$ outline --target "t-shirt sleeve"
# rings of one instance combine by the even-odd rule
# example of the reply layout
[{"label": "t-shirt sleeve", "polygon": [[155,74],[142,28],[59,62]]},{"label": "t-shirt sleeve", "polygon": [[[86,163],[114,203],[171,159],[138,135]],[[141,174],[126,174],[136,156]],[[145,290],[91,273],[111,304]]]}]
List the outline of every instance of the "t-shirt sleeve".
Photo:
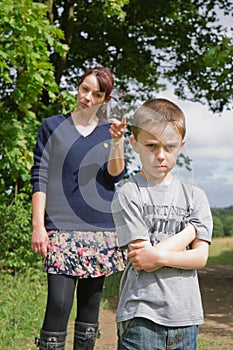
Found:
[{"label": "t-shirt sleeve", "polygon": [[195,226],[197,234],[197,238],[200,239],[204,240],[208,242],[211,242],[212,238],[213,224],[212,216],[208,200],[204,191],[199,188],[195,187],[193,193],[193,207],[191,211],[189,220]]},{"label": "t-shirt sleeve", "polygon": [[[138,198],[132,195],[133,189],[128,188],[127,192],[120,188],[115,194],[112,204],[112,209],[113,217],[118,237],[119,245],[124,246],[128,244],[132,241],[138,239],[142,239],[149,240],[149,236],[148,229],[143,218],[143,210],[142,206],[140,202],[139,195]],[[127,189],[127,186],[124,187]]]}]

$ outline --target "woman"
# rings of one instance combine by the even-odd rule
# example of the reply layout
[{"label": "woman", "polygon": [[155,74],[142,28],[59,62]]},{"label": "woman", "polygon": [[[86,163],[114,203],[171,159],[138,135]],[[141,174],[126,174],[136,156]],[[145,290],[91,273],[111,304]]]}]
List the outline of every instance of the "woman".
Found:
[{"label": "woman", "polygon": [[101,105],[106,104],[111,98],[114,80],[110,70],[104,67],[96,67],[86,71],[79,81],[76,110],[66,115],[61,114],[45,119],[39,131],[34,152],[34,162],[31,179],[33,187],[32,204],[33,213],[32,220],[33,231],[32,238],[32,249],[44,258],[43,269],[48,273],[48,295],[47,306],[43,325],[40,335],[40,339],[36,339],[36,345],[41,349],[64,349],[67,325],[73,302],[74,294],[77,284],[77,314],[75,323],[74,350],[94,348],[95,340],[99,336],[98,321],[100,302],[105,276],[124,269],[124,252],[118,248],[117,239],[111,212],[111,203],[115,190],[115,183],[119,181],[125,173],[124,150],[124,131],[126,124],[125,117],[120,121],[111,118],[110,123],[97,117],[97,113]]}]

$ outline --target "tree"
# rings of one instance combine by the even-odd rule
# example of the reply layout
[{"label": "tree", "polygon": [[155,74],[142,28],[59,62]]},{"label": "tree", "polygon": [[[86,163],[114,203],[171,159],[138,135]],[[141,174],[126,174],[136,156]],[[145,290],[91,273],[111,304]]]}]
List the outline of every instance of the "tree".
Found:
[{"label": "tree", "polygon": [[[211,211],[213,216],[214,224],[214,235],[219,235],[218,231],[219,232],[222,234],[222,228],[224,232],[223,235],[224,236],[232,236],[233,234],[233,206],[228,206],[230,207],[222,208],[212,208]],[[220,223],[219,221],[221,221],[221,225]]]},{"label": "tree", "polygon": [[223,237],[224,235],[224,231],[223,224],[222,220],[218,217],[219,216],[213,215],[213,235],[214,239],[216,237]]},{"label": "tree", "polygon": [[[1,120],[0,139],[0,187],[1,195],[0,210],[7,215],[22,207],[29,201],[30,193],[29,181],[33,147],[40,122],[45,116],[71,109],[76,98],[68,92],[76,90],[79,74],[85,69],[96,64],[109,66],[115,74],[119,100],[126,107],[140,98],[149,98],[165,86],[160,83],[162,77],[174,82],[178,97],[207,102],[213,111],[220,112],[231,104],[233,95],[232,86],[233,77],[232,64],[233,50],[231,38],[224,32],[224,28],[216,22],[217,16],[216,9],[220,8],[225,13],[233,14],[233,5],[231,0],[167,0],[164,7],[164,1],[144,0],[37,0],[0,0],[0,116]],[[30,229],[26,230],[26,225],[22,229],[21,234],[30,235]],[[188,158],[179,159],[185,166],[189,165]],[[24,222],[28,222],[28,216],[24,213]],[[8,233],[12,228],[7,224]],[[5,222],[11,221],[10,217]]]},{"label": "tree", "polygon": [[49,61],[51,51],[60,53],[61,58],[64,54],[64,48],[59,41],[63,36],[62,31],[50,24],[46,17],[47,9],[45,5],[33,2],[29,0],[25,1],[5,0],[0,7],[0,73],[0,89],[1,93],[0,110],[1,125],[0,134],[0,152],[1,156],[0,163],[0,181],[1,199],[12,201],[14,197],[16,198],[21,189],[23,191],[28,190],[30,168],[32,163],[32,150],[38,125],[38,120],[40,116],[39,111],[45,109],[42,100],[43,91],[48,91],[51,100],[59,90],[54,78],[54,67]]},{"label": "tree", "polygon": [[0,190],[1,194],[0,209],[0,230],[1,252],[0,268],[14,270],[20,269],[28,265],[36,264],[39,259],[31,250],[30,238],[31,230],[30,186],[29,188],[30,170],[32,163],[32,151],[40,119],[41,111],[45,111],[45,106],[42,99],[44,91],[48,91],[50,99],[54,99],[59,90],[54,77],[54,68],[49,59],[51,52],[59,52],[61,58],[65,53],[66,47],[59,42],[63,36],[62,31],[50,24],[47,18],[47,6],[28,0],[23,1],[11,0],[5,0],[0,7],[0,89],[1,93],[0,108],[1,127],[0,132]]},{"label": "tree", "polygon": [[2,2],[0,10],[1,38],[0,55],[1,59],[0,68],[1,72],[0,83],[1,98],[0,111],[2,128],[0,132],[1,167],[0,187],[5,193],[16,194],[28,184],[30,167],[32,160],[32,150],[39,121],[46,116],[68,108],[75,98],[65,92],[76,90],[79,73],[87,67],[97,64],[109,66],[115,73],[120,99],[124,104],[140,97],[148,98],[164,86],[159,83],[161,77],[171,79],[177,87],[176,92],[181,97],[186,98],[186,87],[191,93],[191,99],[207,100],[211,109],[220,111],[231,103],[233,94],[232,87],[233,73],[231,68],[233,53],[232,43],[216,20],[216,6],[229,13],[233,12],[232,2],[228,0],[195,0],[180,1],[168,0],[165,7],[163,2],[150,0],[111,0],[105,1],[87,0],[49,0],[31,1],[7,0]]},{"label": "tree", "polygon": [[[177,95],[182,98],[188,98],[195,101],[207,102],[213,111],[220,112],[231,104],[233,93],[232,82],[233,78],[232,65],[233,49],[231,36],[226,34],[223,27],[217,22],[217,10],[221,9],[226,14],[233,14],[233,5],[231,0],[185,0],[168,0],[165,7],[163,1],[145,0],[115,1],[108,1],[84,0],[74,1],[50,0],[49,18],[61,28],[65,34],[64,41],[70,48],[68,55],[62,58],[56,54],[52,56],[57,84],[64,78],[70,89],[76,89],[79,71],[95,63],[110,66],[116,75],[118,85],[124,92],[125,99],[142,96],[147,99],[152,91],[158,91],[163,86],[159,83],[161,77],[169,79],[175,84]],[[123,4],[124,15],[119,17],[119,13],[109,12],[113,3],[118,3],[118,10]],[[132,91],[132,82],[134,87]]]},{"label": "tree", "polygon": [[224,224],[224,228],[225,236],[233,236],[233,215],[229,215],[225,217]]}]

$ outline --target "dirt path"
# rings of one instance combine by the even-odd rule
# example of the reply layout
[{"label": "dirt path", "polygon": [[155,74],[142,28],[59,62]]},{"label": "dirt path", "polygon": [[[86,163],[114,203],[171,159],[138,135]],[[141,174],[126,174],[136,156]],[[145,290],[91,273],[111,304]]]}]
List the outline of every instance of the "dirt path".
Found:
[{"label": "dirt path", "polygon": [[200,338],[210,339],[213,344],[209,349],[224,350],[233,350],[233,265],[216,265],[207,267],[199,272],[199,278],[205,315],[205,324],[200,327]]},{"label": "dirt path", "polygon": [[[199,271],[199,279],[205,313],[205,324],[200,327],[199,336],[200,339],[209,339],[211,344],[206,348],[201,348],[204,350],[233,350],[233,265],[215,265],[213,266],[209,266],[204,269]],[[100,327],[102,331],[102,335],[100,339],[97,340],[95,350],[116,350],[117,339],[116,335],[115,316],[115,310],[109,309],[105,309],[100,311]],[[71,350],[72,348],[72,339],[69,337],[66,349]],[[68,333],[72,333],[72,329],[70,329]]]}]

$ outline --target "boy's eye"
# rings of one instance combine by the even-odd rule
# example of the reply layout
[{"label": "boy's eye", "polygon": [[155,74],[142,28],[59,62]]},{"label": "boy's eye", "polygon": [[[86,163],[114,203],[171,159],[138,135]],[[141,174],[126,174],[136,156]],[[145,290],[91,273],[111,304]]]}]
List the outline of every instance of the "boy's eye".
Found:
[{"label": "boy's eye", "polygon": [[172,151],[176,149],[178,147],[176,145],[170,144],[171,145],[167,145],[166,148],[169,150],[167,151]]},{"label": "boy's eye", "polygon": [[157,144],[147,144],[146,147],[151,150],[155,150],[158,146]]},{"label": "boy's eye", "polygon": [[149,149],[151,151],[155,151],[161,147],[165,150],[164,151],[170,152],[174,152],[174,150],[178,147],[174,144],[170,144],[161,146],[160,144],[150,143],[152,144],[147,144],[145,145],[147,149]]}]

